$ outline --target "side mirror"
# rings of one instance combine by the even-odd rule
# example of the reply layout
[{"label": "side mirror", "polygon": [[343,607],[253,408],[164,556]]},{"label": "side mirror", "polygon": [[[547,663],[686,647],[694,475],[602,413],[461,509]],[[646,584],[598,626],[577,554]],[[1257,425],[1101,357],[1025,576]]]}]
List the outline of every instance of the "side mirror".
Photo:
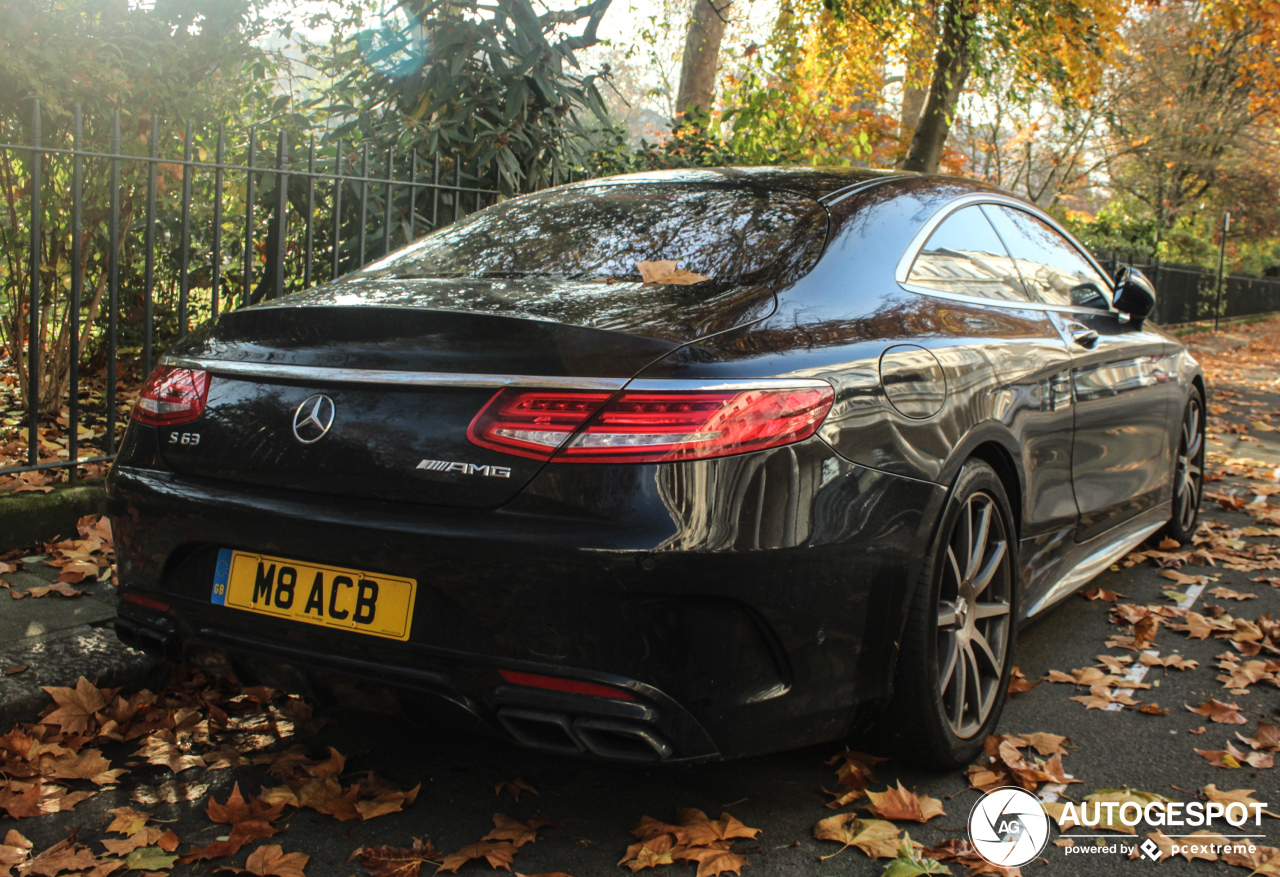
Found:
[{"label": "side mirror", "polygon": [[1144,321],[1154,310],[1156,302],[1156,293],[1153,284],[1141,271],[1130,267],[1121,267],[1115,275],[1113,295],[1113,304],[1116,309],[1129,315],[1135,329],[1140,329]]}]

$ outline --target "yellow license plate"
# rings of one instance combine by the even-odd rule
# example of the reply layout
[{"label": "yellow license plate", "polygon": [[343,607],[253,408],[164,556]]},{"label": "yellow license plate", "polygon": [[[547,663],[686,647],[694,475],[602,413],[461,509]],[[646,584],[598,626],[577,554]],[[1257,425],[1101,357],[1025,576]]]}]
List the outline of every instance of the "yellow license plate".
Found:
[{"label": "yellow license plate", "polygon": [[278,557],[221,549],[218,556],[211,598],[213,603],[260,614],[398,640],[408,640],[416,590],[416,580],[337,567],[321,566]]}]

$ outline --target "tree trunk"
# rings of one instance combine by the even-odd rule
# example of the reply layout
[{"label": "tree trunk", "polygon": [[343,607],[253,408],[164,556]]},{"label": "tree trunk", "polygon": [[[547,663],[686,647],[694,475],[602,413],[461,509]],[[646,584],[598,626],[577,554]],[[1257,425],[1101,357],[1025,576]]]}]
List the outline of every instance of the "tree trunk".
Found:
[{"label": "tree trunk", "polygon": [[975,14],[961,7],[961,0],[949,0],[941,7],[942,35],[935,59],[933,75],[925,104],[911,142],[903,168],[907,170],[932,173],[937,171],[954,114],[955,107],[972,65],[970,33]]},{"label": "tree trunk", "polygon": [[677,115],[684,113],[704,113],[709,111],[713,100],[719,53],[727,16],[732,5],[732,0],[695,0],[690,16],[683,57],[676,106]]},{"label": "tree trunk", "polygon": [[[918,125],[929,90],[923,83],[933,67],[933,52],[929,50],[936,44],[936,20],[932,14],[921,14],[917,24],[920,31],[922,44],[917,51],[909,51],[903,81],[903,96],[899,124],[899,135],[904,143],[909,143]],[[899,164],[906,159],[905,152]]]}]

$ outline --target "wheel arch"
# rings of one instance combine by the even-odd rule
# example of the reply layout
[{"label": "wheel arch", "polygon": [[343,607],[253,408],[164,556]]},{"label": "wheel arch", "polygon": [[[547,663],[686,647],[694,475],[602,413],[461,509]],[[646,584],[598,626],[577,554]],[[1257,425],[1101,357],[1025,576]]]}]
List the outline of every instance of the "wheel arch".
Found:
[{"label": "wheel arch", "polygon": [[[938,481],[946,490],[936,508],[934,519],[929,525],[919,547],[921,556],[930,555],[936,550],[946,508],[954,489],[956,480],[964,463],[973,458],[979,459],[991,466],[1005,490],[1014,518],[1015,543],[1021,531],[1024,476],[1016,461],[1017,445],[1012,434],[1002,423],[990,421],[975,427],[958,443],[942,469]],[[888,659],[885,663],[887,674],[887,691],[890,697],[895,686],[898,661],[909,608],[920,583],[918,573],[907,582],[893,608],[894,614],[881,644],[889,649]]]},{"label": "wheel arch", "polygon": [[[1025,473],[1019,463],[1019,442],[1005,425],[995,421],[987,421],[977,425],[956,445],[941,471],[939,480],[946,485],[949,494],[964,463],[973,458],[981,459],[994,469],[1004,488],[1014,516],[1014,531],[1021,538],[1024,513]],[[930,541],[931,547],[937,538],[936,531]]]}]

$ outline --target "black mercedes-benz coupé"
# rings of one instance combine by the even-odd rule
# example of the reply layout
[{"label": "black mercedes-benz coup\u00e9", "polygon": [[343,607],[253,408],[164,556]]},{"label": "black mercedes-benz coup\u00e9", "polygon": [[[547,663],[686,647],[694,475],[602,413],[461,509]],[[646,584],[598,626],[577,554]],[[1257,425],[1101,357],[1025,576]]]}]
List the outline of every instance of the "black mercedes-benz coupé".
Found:
[{"label": "black mercedes-benz coup\u00e9", "polygon": [[837,739],[883,715],[915,758],[944,767],[966,763],[998,722],[1017,631],[1158,529],[1189,539],[1202,490],[1204,387],[1201,369],[1180,343],[1148,323],[1155,292],[1142,274],[1124,268],[1113,281],[1051,216],[992,187],[958,179],[890,172],[763,168],[662,172],[593,180],[508,200],[430,234],[358,272],[301,293],[224,314],[176,344],[145,386],[109,481],[121,583],[118,633],[125,642],[192,662],[227,661],[240,674],[347,702],[425,707],[431,720],[471,720],[530,747],[609,758],[681,762],[747,755]]}]

